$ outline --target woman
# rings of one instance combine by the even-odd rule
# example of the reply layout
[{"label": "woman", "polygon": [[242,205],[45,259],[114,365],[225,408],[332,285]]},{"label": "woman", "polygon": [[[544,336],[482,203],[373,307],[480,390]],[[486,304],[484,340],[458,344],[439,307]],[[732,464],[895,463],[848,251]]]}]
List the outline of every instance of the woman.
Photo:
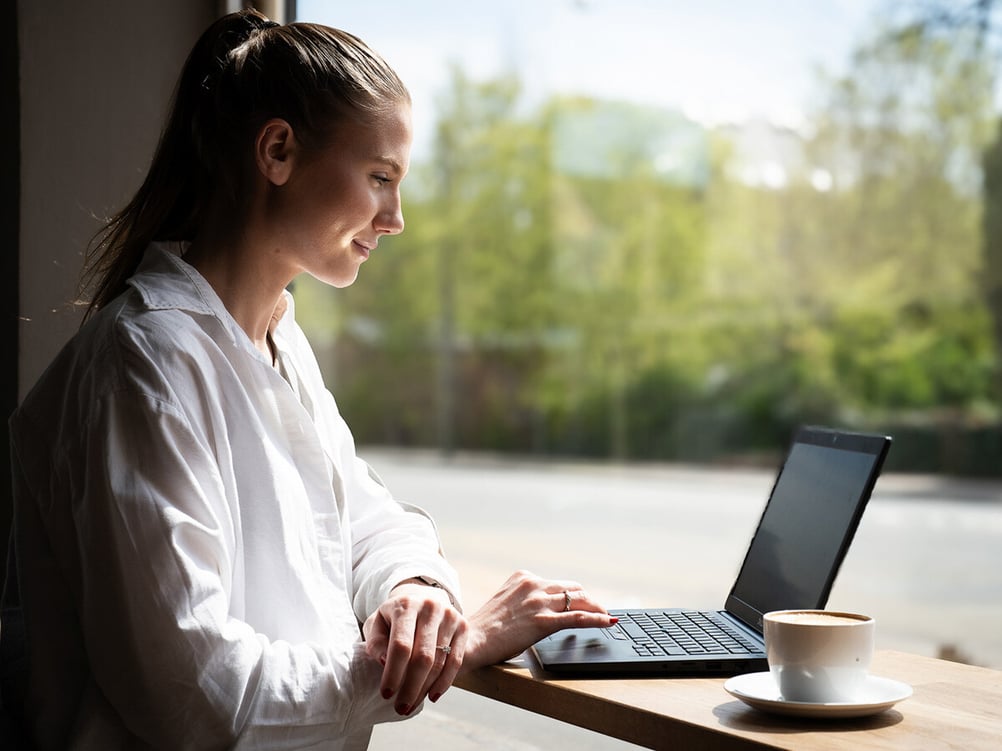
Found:
[{"label": "woman", "polygon": [[609,625],[615,620],[576,586],[516,573],[483,608],[467,618],[459,611],[459,582],[441,553],[433,524],[420,510],[397,502],[359,458],[295,317],[288,283],[303,272],[336,287],[350,285],[382,236],[403,231],[399,189],[408,167],[412,135],[408,92],[381,58],[347,33],[311,24],[277,25],[250,10],[218,20],[199,40],[184,67],[168,122],[147,178],[130,204],[100,234],[88,267],[95,291],[82,329],[58,356],[11,420],[15,482],[16,542],[30,666],[26,711],[32,738],[40,748],[365,748],[373,724],[412,714],[426,696],[436,701],[461,672],[504,659],[555,629]]}]

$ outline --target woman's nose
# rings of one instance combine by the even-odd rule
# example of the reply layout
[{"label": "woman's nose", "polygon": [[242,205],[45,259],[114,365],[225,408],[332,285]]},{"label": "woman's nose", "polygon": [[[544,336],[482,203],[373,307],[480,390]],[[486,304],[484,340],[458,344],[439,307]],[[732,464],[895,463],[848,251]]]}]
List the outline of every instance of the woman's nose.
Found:
[{"label": "woman's nose", "polygon": [[404,220],[402,210],[402,204],[398,192],[394,197],[392,201],[388,203],[376,217],[374,224],[377,231],[386,234],[398,234],[404,230]]}]

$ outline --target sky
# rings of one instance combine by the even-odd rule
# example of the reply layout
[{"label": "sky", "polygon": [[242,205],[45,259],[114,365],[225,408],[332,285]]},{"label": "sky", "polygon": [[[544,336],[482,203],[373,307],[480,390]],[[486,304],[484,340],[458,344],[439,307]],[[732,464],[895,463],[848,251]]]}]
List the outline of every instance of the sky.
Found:
[{"label": "sky", "polygon": [[796,128],[809,104],[817,67],[834,74],[844,70],[853,47],[865,38],[882,0],[577,0],[382,0],[375,2],[332,0],[298,0],[298,19],[333,25],[361,36],[392,65],[412,92],[416,133],[415,158],[430,138],[437,96],[447,83],[449,63],[459,63],[470,76],[481,80],[512,71],[519,73],[530,102],[552,93],[579,94],[681,109],[691,118],[708,125],[759,118]]}]

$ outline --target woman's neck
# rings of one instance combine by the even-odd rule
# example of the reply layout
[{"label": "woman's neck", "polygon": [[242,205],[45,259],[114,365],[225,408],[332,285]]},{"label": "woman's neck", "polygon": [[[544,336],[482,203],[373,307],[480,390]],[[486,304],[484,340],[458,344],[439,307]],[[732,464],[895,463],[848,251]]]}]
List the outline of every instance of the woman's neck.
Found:
[{"label": "woman's neck", "polygon": [[268,337],[285,311],[287,303],[283,293],[290,280],[274,272],[274,263],[252,243],[212,238],[201,232],[185,255],[185,259],[205,278],[239,326],[244,330],[255,346],[273,362],[274,357]]}]

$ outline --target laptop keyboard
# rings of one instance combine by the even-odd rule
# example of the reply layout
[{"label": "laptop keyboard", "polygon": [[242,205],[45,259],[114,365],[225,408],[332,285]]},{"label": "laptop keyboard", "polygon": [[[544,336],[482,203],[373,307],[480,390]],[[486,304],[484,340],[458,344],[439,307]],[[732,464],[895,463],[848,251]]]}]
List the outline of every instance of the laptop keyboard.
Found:
[{"label": "laptop keyboard", "polygon": [[725,621],[711,613],[696,611],[677,611],[665,612],[649,611],[618,611],[609,613],[619,618],[617,626],[607,630],[607,634],[613,638],[632,641],[635,651],[641,656],[724,655],[744,655],[760,653],[760,649]]}]

